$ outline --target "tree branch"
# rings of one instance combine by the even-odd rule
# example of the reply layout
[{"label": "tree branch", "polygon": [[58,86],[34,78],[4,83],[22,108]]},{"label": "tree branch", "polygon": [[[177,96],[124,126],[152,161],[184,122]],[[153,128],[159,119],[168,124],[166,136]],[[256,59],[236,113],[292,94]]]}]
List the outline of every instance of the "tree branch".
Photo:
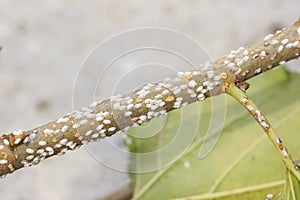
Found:
[{"label": "tree branch", "polygon": [[288,61],[299,57],[300,51],[300,20],[292,26],[286,30],[278,31],[273,35],[269,35],[262,41],[245,48],[242,47],[226,56],[211,63],[194,70],[185,72],[180,72],[172,79],[168,78],[159,83],[150,83],[129,94],[114,96],[107,100],[92,103],[89,107],[84,107],[79,111],[75,111],[62,117],[57,120],[36,128],[29,131],[14,131],[8,134],[3,134],[0,138],[0,177],[10,173],[18,169],[34,165],[47,158],[56,155],[61,155],[70,150],[74,150],[84,144],[90,142],[97,141],[108,136],[128,130],[131,126],[137,126],[158,116],[163,115],[172,110],[178,109],[196,101],[201,101],[208,97],[217,95],[224,92],[227,84],[223,81],[230,79],[246,89],[247,85],[242,82]]}]

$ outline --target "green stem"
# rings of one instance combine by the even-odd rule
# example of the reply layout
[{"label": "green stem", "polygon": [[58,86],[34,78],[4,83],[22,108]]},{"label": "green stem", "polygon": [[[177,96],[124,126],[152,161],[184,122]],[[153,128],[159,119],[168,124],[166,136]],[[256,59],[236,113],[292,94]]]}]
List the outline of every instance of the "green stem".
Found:
[{"label": "green stem", "polygon": [[[291,175],[292,176],[290,171],[287,171],[287,182],[289,186],[288,195],[287,199],[288,199],[296,200],[297,199],[294,187],[293,184],[294,186],[292,179]],[[292,197],[289,197],[290,196]]]},{"label": "green stem", "polygon": [[285,181],[275,181],[277,182],[273,182],[260,185],[252,186],[247,187],[243,188],[236,189],[225,191],[213,193],[204,194],[200,195],[185,197],[173,199],[171,200],[203,200],[220,199],[228,197],[232,197],[236,195],[239,195],[254,192],[260,191],[276,187],[280,187],[284,185],[285,183]]},{"label": "green stem", "polygon": [[230,84],[226,89],[226,93],[233,97],[241,103],[249,112],[255,119],[263,129],[266,134],[273,144],[281,157],[287,169],[291,172],[296,176],[299,181],[300,179],[300,174],[294,160],[292,158],[291,154],[289,154],[287,148],[283,145],[282,140],[278,137],[276,135],[274,130],[271,125],[262,113],[256,106],[243,91],[242,91],[234,84]]}]

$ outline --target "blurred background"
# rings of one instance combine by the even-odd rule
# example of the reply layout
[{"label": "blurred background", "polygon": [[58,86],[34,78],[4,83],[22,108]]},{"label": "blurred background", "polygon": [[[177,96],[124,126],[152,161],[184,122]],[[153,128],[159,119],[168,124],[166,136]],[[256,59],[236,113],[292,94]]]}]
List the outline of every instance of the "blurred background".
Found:
[{"label": "blurred background", "polygon": [[[176,1],[155,0],[150,2],[140,1],[115,1],[75,0],[71,1],[63,0],[42,1],[32,0],[23,1],[11,0],[0,0],[0,45],[4,47],[0,52],[0,130],[3,133],[18,129],[27,130],[55,119],[73,110],[72,98],[73,89],[77,74],[82,63],[87,56],[99,43],[120,32],[139,27],[152,26],[173,29],[181,32],[194,39],[204,47],[212,59],[217,59],[231,50],[263,39],[265,35],[281,28],[289,26],[299,18],[299,0],[235,1],[208,0]],[[0,198],[8,200],[36,199],[81,199],[100,199],[127,186],[130,181],[128,175],[100,164],[83,148],[74,152],[70,152],[62,157],[55,157],[47,160],[35,167],[20,170],[0,181]],[[107,158],[118,165],[126,167],[128,159],[108,150]],[[94,79],[93,70],[81,74],[83,80],[81,87],[90,86],[89,80]],[[92,96],[76,94],[77,102],[90,102]],[[148,74],[141,74],[142,78]]]}]

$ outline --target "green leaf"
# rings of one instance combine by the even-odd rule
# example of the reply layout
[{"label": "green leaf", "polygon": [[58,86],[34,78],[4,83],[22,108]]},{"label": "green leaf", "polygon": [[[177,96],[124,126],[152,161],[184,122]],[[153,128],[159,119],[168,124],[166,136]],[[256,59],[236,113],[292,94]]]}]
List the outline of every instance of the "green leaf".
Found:
[{"label": "green leaf", "polygon": [[[131,172],[131,181],[134,192],[134,199],[216,199],[220,200],[231,199],[265,199],[267,194],[274,194],[274,199],[279,198],[285,195],[275,195],[283,191],[285,180],[285,168],[271,143],[255,121],[233,98],[223,95],[219,95],[203,102],[195,103],[181,110],[172,111],[167,117],[157,119],[144,126],[130,129],[129,134],[131,139],[130,150],[137,154],[132,154],[129,168]],[[300,113],[300,94],[299,90],[300,76],[288,72],[282,67],[263,74],[251,80],[248,94],[265,114],[296,160],[300,158],[300,152],[298,148],[300,141],[300,135],[295,131],[300,129],[298,117]],[[209,154],[203,159],[198,158],[199,151],[203,143],[206,133],[210,130],[210,135],[217,134],[218,130],[211,129],[209,123],[222,125],[222,132],[217,143]],[[224,106],[226,108],[224,125],[221,121],[215,123],[213,112],[220,116],[224,113]],[[218,137],[208,137],[208,142]],[[299,192],[299,184],[294,190]]]}]

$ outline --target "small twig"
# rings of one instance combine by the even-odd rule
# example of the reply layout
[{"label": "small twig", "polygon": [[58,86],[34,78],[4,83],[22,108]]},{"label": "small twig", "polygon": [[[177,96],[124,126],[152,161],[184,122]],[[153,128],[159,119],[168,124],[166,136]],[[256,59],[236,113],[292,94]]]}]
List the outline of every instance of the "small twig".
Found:
[{"label": "small twig", "polygon": [[226,84],[222,85],[222,79],[229,77],[232,81],[241,82],[288,61],[299,57],[300,53],[300,20],[288,29],[269,35],[262,41],[247,47],[242,47],[235,51],[230,52],[230,54],[197,69],[185,72],[179,72],[176,78],[166,80],[160,83],[148,84],[132,93],[125,95],[118,95],[106,100],[92,103],[89,107],[84,107],[79,111],[75,111],[64,116],[55,121],[46,124],[28,131],[19,130],[7,134],[3,134],[0,138],[0,177],[12,173],[18,169],[34,165],[47,158],[56,155],[61,155],[69,150],[73,150],[86,143],[95,141],[125,131],[133,126],[138,126],[158,116],[163,115],[172,110],[184,107],[191,103],[205,99],[225,92]]},{"label": "small twig", "polygon": [[230,85],[227,89],[226,87],[226,92],[240,102],[249,112],[255,119],[263,129],[266,134],[269,138],[275,147],[277,151],[281,157],[287,169],[290,171],[300,180],[300,174],[298,170],[298,168],[295,162],[292,158],[291,154],[289,154],[286,146],[284,146],[282,139],[276,136],[275,132],[271,125],[264,115],[262,113],[243,91],[234,84],[230,84]]}]

